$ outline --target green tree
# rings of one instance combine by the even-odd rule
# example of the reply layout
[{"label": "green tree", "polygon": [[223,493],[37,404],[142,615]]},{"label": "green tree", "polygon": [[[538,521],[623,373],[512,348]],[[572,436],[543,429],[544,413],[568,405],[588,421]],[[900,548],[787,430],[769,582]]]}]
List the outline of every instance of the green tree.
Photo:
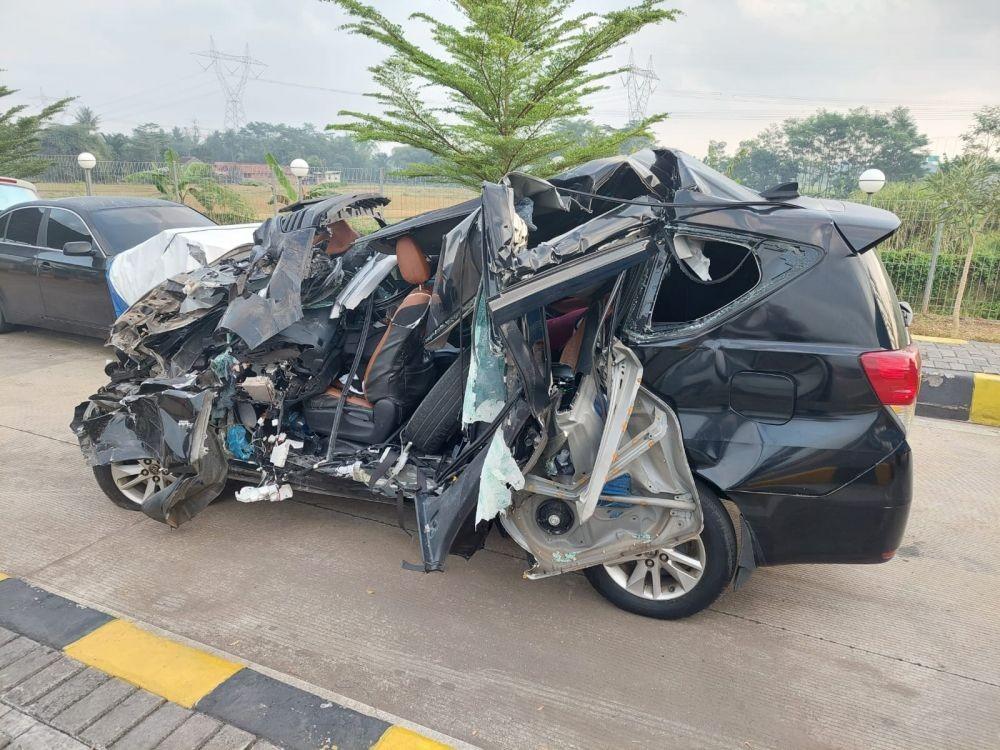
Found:
[{"label": "green tree", "polygon": [[254,212],[238,192],[218,182],[215,178],[211,165],[195,161],[181,164],[175,152],[169,148],[164,155],[165,166],[130,175],[126,178],[129,182],[153,185],[161,196],[167,199],[186,204],[191,200],[196,201],[208,216],[221,223],[238,223],[252,221]]},{"label": "green tree", "polygon": [[729,167],[731,160],[726,154],[727,143],[725,141],[709,140],[707,148],[707,153],[703,160],[706,165],[722,173],[726,173]]},{"label": "green tree", "polygon": [[315,171],[335,168],[371,166],[376,147],[370,143],[360,143],[347,136],[340,136],[318,130],[315,125],[307,123],[301,126],[256,122],[250,122],[238,131],[213,132],[191,150],[190,154],[205,161],[225,161],[259,163],[263,154],[271,152],[280,163],[285,164],[296,158],[304,158]]},{"label": "green tree", "polygon": [[975,113],[973,126],[961,136],[966,154],[984,157],[988,159],[996,159],[1000,150],[1000,106],[993,105],[982,108]]},{"label": "green tree", "polygon": [[794,157],[802,171],[825,174],[832,188],[841,194],[853,188],[861,171],[870,167],[877,167],[885,173],[888,180],[899,181],[919,179],[924,173],[925,154],[922,150],[930,142],[918,129],[908,110],[901,107],[886,113],[872,112],[865,108],[852,109],[847,114],[822,110],[805,119],[786,121],[783,127],[788,153]]},{"label": "green tree", "polygon": [[103,136],[99,131],[100,118],[89,107],[80,107],[75,114],[73,123],[65,125],[59,124],[50,125],[42,132],[40,140],[40,153],[48,155],[76,155],[84,151],[92,152],[98,159],[109,159],[111,154]]},{"label": "green tree", "polygon": [[798,179],[803,190],[847,196],[855,186],[858,175],[866,168],[876,167],[882,170],[890,181],[916,180],[924,175],[925,148],[930,141],[919,131],[907,108],[897,108],[885,113],[859,108],[844,113],[821,110],[807,118],[786,120],[779,125],[773,125],[753,138],[741,142],[732,158],[716,153],[713,157],[727,159],[727,173],[735,179],[758,190],[785,181]]},{"label": "green tree", "polygon": [[[439,57],[412,39],[404,26],[392,22],[362,0],[328,0],[342,6],[353,19],[342,28],[380,43],[392,53],[386,60],[370,68],[378,91],[369,95],[383,106],[381,115],[347,110],[338,113],[353,120],[327,127],[353,134],[362,141],[387,141],[421,148],[437,156],[437,161],[411,165],[406,172],[474,185],[483,180],[496,181],[509,171],[526,168],[541,176],[598,157],[614,154],[631,137],[649,137],[651,125],[667,117],[664,113],[655,115],[624,129],[574,142],[557,128],[560,122],[589,113],[583,97],[607,88],[602,82],[623,71],[597,68],[611,50],[648,25],[677,18],[679,11],[662,8],[662,0],[645,0],[622,10],[569,16],[570,0],[455,0],[453,4],[464,19],[459,28],[424,13],[414,13],[409,19],[425,23],[441,53]],[[433,101],[443,95],[443,104]]]},{"label": "green tree", "polygon": [[437,157],[428,151],[411,146],[395,146],[389,156],[387,164],[387,169],[394,172],[399,172],[407,170],[411,165],[418,164],[425,164],[435,162]]},{"label": "green tree", "polygon": [[959,235],[966,238],[967,246],[952,313],[953,327],[957,333],[960,323],[960,314],[977,240],[984,230],[988,222],[1000,212],[1000,177],[996,173],[995,165],[984,156],[968,156],[951,163],[945,163],[941,170],[927,178],[926,186],[936,205],[940,206],[940,220],[956,228]]},{"label": "green tree", "polygon": [[[50,162],[39,156],[41,133],[53,116],[63,111],[72,99],[66,98],[44,107],[38,114],[32,115],[23,114],[27,105],[16,105],[5,110],[0,109],[0,175],[19,178],[35,176],[45,170]],[[0,100],[17,92],[0,83]]]},{"label": "green tree", "polygon": [[119,158],[126,161],[139,162],[157,162],[169,147],[169,137],[162,127],[155,123],[145,123],[134,128],[131,135],[124,144]]}]

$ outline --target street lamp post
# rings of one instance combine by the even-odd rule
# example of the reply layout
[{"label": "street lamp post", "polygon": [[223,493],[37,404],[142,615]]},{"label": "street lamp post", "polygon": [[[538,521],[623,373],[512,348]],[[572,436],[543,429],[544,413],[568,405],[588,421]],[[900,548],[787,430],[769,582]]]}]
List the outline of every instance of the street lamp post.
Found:
[{"label": "street lamp post", "polygon": [[86,192],[87,196],[93,195],[92,186],[91,172],[96,165],[97,161],[95,156],[88,152],[83,152],[78,155],[77,162],[79,166],[83,169],[85,177]]},{"label": "street lamp post", "polygon": [[862,172],[858,179],[858,187],[867,194],[869,204],[871,201],[871,196],[881,190],[884,186],[886,182],[885,174],[879,169],[871,168]]},{"label": "street lamp post", "polygon": [[303,197],[302,180],[309,174],[309,165],[304,159],[298,158],[292,161],[289,166],[292,173],[297,179],[298,189],[298,197],[300,201]]}]

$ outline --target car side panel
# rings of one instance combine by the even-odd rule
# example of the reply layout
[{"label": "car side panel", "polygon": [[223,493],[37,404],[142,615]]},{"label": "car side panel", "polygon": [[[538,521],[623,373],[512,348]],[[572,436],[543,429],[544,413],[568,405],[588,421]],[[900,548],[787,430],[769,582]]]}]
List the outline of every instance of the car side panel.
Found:
[{"label": "car side panel", "polygon": [[[36,325],[41,322],[43,311],[36,275],[34,260],[35,253],[39,250],[36,246],[14,242],[6,242],[0,235],[0,303],[6,320],[11,323]],[[0,215],[0,227],[7,222]]]},{"label": "car side panel", "polygon": [[886,561],[900,545],[908,517],[912,490],[912,452],[905,442],[900,448],[847,485],[824,497],[809,497],[781,494],[727,493],[736,504],[753,531],[758,564],[813,563],[874,563]]},{"label": "car side panel", "polygon": [[44,305],[45,326],[52,329],[106,336],[115,317],[106,278],[104,259],[90,256],[68,256],[57,250],[42,249],[37,252],[38,280]]},{"label": "car side panel", "polygon": [[[115,317],[106,277],[106,259],[95,243],[94,254],[89,256],[70,256],[57,249],[47,247],[38,251],[36,255],[37,276],[44,309],[44,325],[49,328],[90,335],[106,336]],[[47,211],[43,224],[42,241],[48,244],[51,214],[58,209]]]},{"label": "car side panel", "polygon": [[[816,267],[716,328],[690,340],[643,344],[644,383],[675,406],[683,428],[686,449],[695,472],[735,501],[744,512],[758,540],[766,563],[834,559],[841,549],[842,561],[857,561],[858,547],[825,539],[832,516],[855,507],[856,534],[869,534],[867,515],[880,516],[880,508],[909,503],[909,479],[904,477],[905,503],[899,497],[891,502],[863,487],[866,482],[886,479],[874,469],[899,450],[909,451],[901,427],[876,398],[857,360],[862,352],[880,348],[875,308],[859,258],[836,246]],[[777,392],[794,403],[776,403],[772,414],[753,412],[750,416],[734,409],[734,383],[754,383],[746,374],[768,374],[792,380],[792,387]],[[887,527],[863,548],[879,557],[886,548]],[[896,473],[910,470],[908,461]],[[746,402],[742,390],[737,401]]]}]

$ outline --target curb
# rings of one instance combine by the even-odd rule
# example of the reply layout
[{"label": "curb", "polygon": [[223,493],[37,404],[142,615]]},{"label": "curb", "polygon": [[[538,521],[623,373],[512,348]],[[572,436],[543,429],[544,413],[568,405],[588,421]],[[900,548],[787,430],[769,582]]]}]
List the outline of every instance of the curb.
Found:
[{"label": "curb", "polygon": [[926,368],[921,372],[921,385],[917,400],[916,415],[970,422],[990,426],[1000,426],[1000,376],[983,373],[972,373]]},{"label": "curb", "polygon": [[182,706],[207,715],[286,748],[328,748],[368,750],[444,750],[462,744],[450,739],[449,745],[415,729],[405,726],[333,701],[263,673],[237,661],[155,634],[134,624],[0,573],[0,627],[58,650],[73,659]]}]

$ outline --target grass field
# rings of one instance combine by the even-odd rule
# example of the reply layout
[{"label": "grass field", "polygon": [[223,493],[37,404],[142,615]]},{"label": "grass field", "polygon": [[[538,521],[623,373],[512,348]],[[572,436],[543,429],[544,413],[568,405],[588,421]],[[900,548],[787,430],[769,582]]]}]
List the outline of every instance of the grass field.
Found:
[{"label": "grass field", "polygon": [[[386,183],[382,192],[392,201],[384,211],[385,218],[391,223],[428,211],[459,203],[475,196],[472,191],[462,187],[427,185],[411,185]],[[274,214],[270,187],[265,185],[233,185],[233,189],[238,192],[255,213],[256,218],[262,220]],[[94,184],[94,194],[104,196],[129,196],[149,198],[161,197],[152,185],[118,183],[118,184]],[[83,182],[73,183],[36,183],[42,197],[51,198],[85,195],[85,186]],[[340,192],[379,192],[379,184],[351,184],[344,185]]]},{"label": "grass field", "polygon": [[915,315],[911,329],[912,333],[923,335],[955,338],[994,343],[1000,343],[1000,321],[987,319],[962,317],[958,330],[953,329],[951,316],[926,313]]}]

